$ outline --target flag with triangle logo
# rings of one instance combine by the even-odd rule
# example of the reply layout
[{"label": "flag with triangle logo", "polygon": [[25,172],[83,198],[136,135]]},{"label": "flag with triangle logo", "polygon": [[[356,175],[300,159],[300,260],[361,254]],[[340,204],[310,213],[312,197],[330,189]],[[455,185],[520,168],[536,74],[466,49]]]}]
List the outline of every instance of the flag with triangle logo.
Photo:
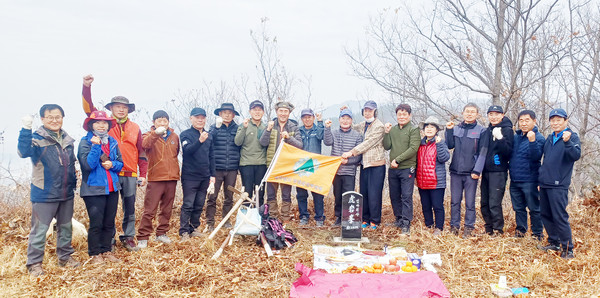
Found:
[{"label": "flag with triangle logo", "polygon": [[266,174],[266,181],[291,185],[303,188],[310,191],[324,195],[328,194],[337,170],[341,163],[341,157],[337,156],[327,156],[308,152],[297,148],[282,141],[277,151]]}]

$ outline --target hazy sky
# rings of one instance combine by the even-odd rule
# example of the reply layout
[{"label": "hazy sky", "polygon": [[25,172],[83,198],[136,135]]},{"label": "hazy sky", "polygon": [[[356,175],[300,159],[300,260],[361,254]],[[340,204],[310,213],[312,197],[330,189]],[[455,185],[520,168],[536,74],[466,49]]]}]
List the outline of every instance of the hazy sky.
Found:
[{"label": "hazy sky", "polygon": [[11,161],[14,167],[24,164],[16,155],[16,141],[21,124],[20,119],[23,115],[37,113],[43,103],[58,103],[66,109],[65,129],[78,139],[85,133],[80,125],[85,118],[80,105],[81,77],[89,73],[94,75],[93,95],[96,101],[106,101],[116,95],[124,95],[137,105],[146,107],[151,110],[160,106],[180,90],[185,91],[202,87],[202,82],[232,81],[241,74],[256,76],[254,68],[257,62],[249,31],[260,30],[261,18],[269,17],[268,31],[277,37],[282,62],[291,73],[299,77],[312,76],[312,100],[329,104],[356,99],[369,88],[371,94],[377,94],[378,88],[353,76],[344,53],[344,46],[354,47],[358,41],[363,39],[369,17],[377,15],[382,9],[401,5],[402,1],[315,1],[311,0],[297,1],[153,1],[14,1],[0,0],[0,98],[4,106],[4,116],[0,124],[0,131],[4,131],[4,144],[2,148],[2,166]]}]

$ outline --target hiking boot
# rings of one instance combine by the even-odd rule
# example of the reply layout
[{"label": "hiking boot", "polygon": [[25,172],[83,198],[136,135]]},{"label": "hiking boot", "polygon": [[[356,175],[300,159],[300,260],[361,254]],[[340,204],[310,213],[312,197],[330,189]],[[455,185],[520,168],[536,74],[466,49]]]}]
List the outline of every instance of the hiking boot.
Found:
[{"label": "hiking boot", "polygon": [[299,224],[300,226],[304,226],[308,225],[309,219],[307,218],[301,218]]},{"label": "hiking boot", "polygon": [[436,228],[433,233],[433,236],[441,236],[442,232],[442,230],[441,230],[437,228]]},{"label": "hiking boot", "polygon": [[338,227],[341,226],[341,218],[338,217],[335,221],[333,225],[334,227]]},{"label": "hiking boot", "polygon": [[201,237],[203,235],[201,231],[198,229],[196,229],[188,236],[193,237]]},{"label": "hiking boot", "polygon": [[147,248],[148,240],[139,240],[137,246],[138,249],[143,249]]},{"label": "hiking boot", "polygon": [[156,240],[165,244],[171,244],[172,242],[169,237],[165,234],[159,236],[158,237],[157,235]]},{"label": "hiking boot", "polygon": [[543,245],[539,245],[536,247],[540,250],[547,251],[560,251],[560,247],[557,245],[549,244],[545,246]]},{"label": "hiking boot", "polygon": [[122,261],[113,255],[112,252],[106,252],[102,254],[102,258],[106,261],[114,263],[118,263],[122,262]]},{"label": "hiking boot", "polygon": [[562,250],[560,257],[564,259],[573,259],[574,257],[573,251],[571,250]]},{"label": "hiking boot", "polygon": [[410,228],[409,226],[405,226],[401,228],[401,235],[406,236],[410,236]]},{"label": "hiking boot", "polygon": [[369,226],[369,223],[365,222],[362,222],[361,228],[365,229],[366,228]]},{"label": "hiking boot", "polygon": [[456,236],[460,235],[459,234],[459,228],[457,227],[451,226],[450,232]]},{"label": "hiking boot", "polygon": [[395,227],[399,228],[403,228],[402,220],[399,218],[398,217],[394,223]]},{"label": "hiking boot", "polygon": [[185,241],[190,240],[190,236],[189,233],[185,232],[181,234],[180,237],[182,241]]},{"label": "hiking boot", "polygon": [[45,274],[45,272],[42,267],[42,263],[35,263],[37,264],[33,264],[27,267],[28,273],[29,271],[30,276],[37,277]]},{"label": "hiking boot", "polygon": [[324,225],[324,220],[317,220],[316,222],[316,226],[319,227],[323,227]]},{"label": "hiking boot", "polygon": [[474,236],[473,233],[473,229],[471,228],[465,228],[463,234],[463,238],[469,238]]},{"label": "hiking boot", "polygon": [[104,263],[104,257],[103,259],[102,255],[96,255],[92,256],[90,261],[89,262],[90,265],[99,265]]},{"label": "hiking boot", "polygon": [[80,262],[79,262],[70,256],[67,259],[63,260],[58,260],[58,266],[63,267],[75,268],[79,266],[80,266]]},{"label": "hiking boot", "polygon": [[127,251],[131,252],[138,251],[139,249],[136,244],[134,240],[132,238],[128,238],[122,241],[123,248],[124,247]]}]

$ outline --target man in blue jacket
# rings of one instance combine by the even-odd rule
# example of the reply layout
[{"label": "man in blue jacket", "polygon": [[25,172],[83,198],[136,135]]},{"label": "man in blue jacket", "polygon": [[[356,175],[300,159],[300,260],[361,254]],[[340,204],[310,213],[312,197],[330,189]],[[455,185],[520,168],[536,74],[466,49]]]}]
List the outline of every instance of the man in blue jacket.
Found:
[{"label": "man in blue jacket", "polygon": [[67,134],[62,128],[64,112],[61,106],[54,104],[44,104],[39,111],[43,126],[32,133],[33,117],[29,115],[22,117],[23,127],[20,132],[18,142],[18,155],[23,158],[31,157],[33,169],[30,198],[32,203],[31,231],[28,238],[27,257],[26,267],[31,276],[39,276],[45,274],[42,265],[46,241],[46,233],[49,228],[53,218],[56,218],[57,234],[57,244],[58,266],[76,267],[81,264],[71,256],[74,252],[71,242],[72,238],[72,223],[74,196],[74,192],[77,182],[75,171],[74,139]]},{"label": "man in blue jacket", "polygon": [[561,258],[568,259],[574,258],[571,228],[568,220],[569,216],[566,210],[569,201],[568,196],[568,190],[571,180],[574,162],[581,157],[580,141],[577,133],[573,132],[568,126],[567,112],[563,109],[559,108],[551,111],[549,115],[550,123],[553,133],[547,137],[543,150],[544,159],[539,171],[540,195],[540,208],[544,227],[548,235],[548,245],[539,248],[543,250],[561,251]]},{"label": "man in blue jacket", "polygon": [[485,128],[476,122],[479,112],[478,106],[473,103],[468,103],[464,108],[462,113],[464,121],[459,124],[455,127],[454,121],[446,123],[446,142],[450,150],[454,149],[452,156],[450,167],[451,211],[451,232],[458,235],[461,222],[461,205],[464,190],[465,204],[465,213],[463,237],[470,237],[474,228],[476,218],[475,203],[475,199],[477,184],[483,170],[485,159],[487,152],[487,148],[480,139]]},{"label": "man in blue jacket", "polygon": [[[209,197],[207,204],[206,210],[207,230],[212,230],[214,226],[214,218],[216,211],[216,201],[222,185],[223,186],[224,200],[223,198],[222,214],[223,218],[229,212],[233,205],[233,195],[232,191],[228,190],[228,186],[235,187],[240,159],[240,147],[235,144],[235,136],[237,132],[238,125],[234,122],[234,117],[239,115],[232,103],[223,103],[220,108],[214,110],[214,114],[219,116],[216,124],[211,125],[209,132],[212,136],[213,142],[215,165],[216,166],[214,192]],[[227,221],[224,226],[226,228],[231,228],[231,224]]]},{"label": "man in blue jacket", "polygon": [[[308,108],[301,111],[301,119],[304,125],[299,127],[299,131],[302,139],[303,149],[304,150],[312,153],[321,154],[321,143],[323,139],[324,131],[324,127],[320,112],[316,114],[317,124],[314,123],[315,115],[312,109]],[[310,213],[309,215],[307,203],[308,191],[305,189],[297,187],[297,199],[300,216],[300,221],[299,225],[303,226],[308,224]],[[324,213],[324,196],[314,192],[312,192],[315,216],[314,218],[318,227],[323,227],[325,218]]]},{"label": "man in blue jacket", "polygon": [[180,226],[179,233],[183,240],[191,237],[199,237],[201,234],[198,228],[200,224],[200,218],[205,201],[209,183],[215,183],[215,162],[212,136],[204,129],[206,122],[206,110],[197,107],[192,109],[190,116],[192,127],[182,132],[180,136],[183,160],[182,163],[182,173],[181,177],[183,194],[183,202],[180,215]]},{"label": "man in blue jacket", "polygon": [[511,183],[509,188],[513,209],[515,212],[516,226],[515,237],[523,237],[526,233],[528,229],[527,209],[530,217],[532,235],[541,241],[543,228],[540,212],[540,206],[538,186],[538,173],[545,139],[536,126],[536,114],[530,110],[522,110],[518,116],[519,130],[517,130],[514,138],[513,153],[509,164]]}]

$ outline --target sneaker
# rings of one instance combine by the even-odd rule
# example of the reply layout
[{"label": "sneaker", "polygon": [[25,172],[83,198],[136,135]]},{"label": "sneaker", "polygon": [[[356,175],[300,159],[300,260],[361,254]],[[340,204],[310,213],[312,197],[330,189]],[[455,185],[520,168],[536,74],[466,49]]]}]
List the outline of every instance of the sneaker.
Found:
[{"label": "sneaker", "polygon": [[67,259],[63,260],[58,260],[58,266],[63,267],[75,268],[79,266],[80,266],[80,262],[79,262],[70,256]]},{"label": "sneaker", "polygon": [[301,218],[299,224],[300,226],[304,226],[308,225],[309,220],[307,219],[309,218]]},{"label": "sneaker", "polygon": [[362,222],[361,228],[365,229],[366,228],[370,225],[366,222]]},{"label": "sneaker", "polygon": [[95,255],[93,256],[92,256],[90,261],[89,262],[90,265],[99,265],[103,263],[104,263],[104,257],[103,259],[102,255]]},{"label": "sneaker", "polygon": [[190,237],[201,237],[203,234],[202,233],[199,229],[195,229],[190,235]]},{"label": "sneaker", "polygon": [[207,224],[204,230],[202,231],[205,233],[210,233],[214,231],[214,225],[212,224]]},{"label": "sneaker", "polygon": [[172,242],[169,237],[165,234],[159,236],[158,237],[157,235],[156,240],[165,244],[171,244]]},{"label": "sneaker", "polygon": [[373,223],[372,224],[371,222],[370,227],[372,230],[376,230],[378,226],[377,224]]},{"label": "sneaker", "polygon": [[316,226],[319,227],[323,227],[324,225],[324,220],[317,220],[316,222]]},{"label": "sneaker", "polygon": [[465,228],[463,234],[463,238],[468,238],[473,237],[473,229],[471,228]]},{"label": "sneaker", "polygon": [[114,263],[118,263],[122,262],[122,261],[113,255],[112,252],[106,252],[102,254],[102,258],[106,261]]},{"label": "sneaker", "polygon": [[442,230],[441,230],[437,228],[436,228],[433,233],[433,236],[441,236],[442,232]]},{"label": "sneaker", "polygon": [[138,249],[143,249],[147,248],[148,240],[139,240],[137,245]]},{"label": "sneaker", "polygon": [[563,250],[561,253],[560,257],[564,259],[573,259],[574,257],[573,251],[571,250]]},{"label": "sneaker", "polygon": [[457,227],[453,227],[452,225],[450,232],[455,235],[458,236],[459,234],[459,228]]},{"label": "sneaker", "polygon": [[410,236],[410,228],[409,226],[405,226],[401,228],[401,235],[408,236]]},{"label": "sneaker", "polygon": [[560,251],[560,247],[557,245],[549,244],[545,246],[543,245],[539,245],[536,247],[540,250],[547,251]]},{"label": "sneaker", "polygon": [[190,237],[189,233],[185,232],[181,234],[180,237],[182,241],[186,241],[190,239]]},{"label": "sneaker", "polygon": [[334,223],[333,226],[337,227],[341,226],[341,218],[338,217]]},{"label": "sneaker", "polygon": [[132,238],[128,238],[122,241],[123,248],[124,247],[127,251],[131,252],[138,251],[139,249],[136,244],[134,240]]},{"label": "sneaker", "polygon": [[30,276],[37,277],[45,274],[45,272],[42,267],[42,263],[35,263],[37,264],[33,264],[27,267],[28,273],[29,271]]}]

